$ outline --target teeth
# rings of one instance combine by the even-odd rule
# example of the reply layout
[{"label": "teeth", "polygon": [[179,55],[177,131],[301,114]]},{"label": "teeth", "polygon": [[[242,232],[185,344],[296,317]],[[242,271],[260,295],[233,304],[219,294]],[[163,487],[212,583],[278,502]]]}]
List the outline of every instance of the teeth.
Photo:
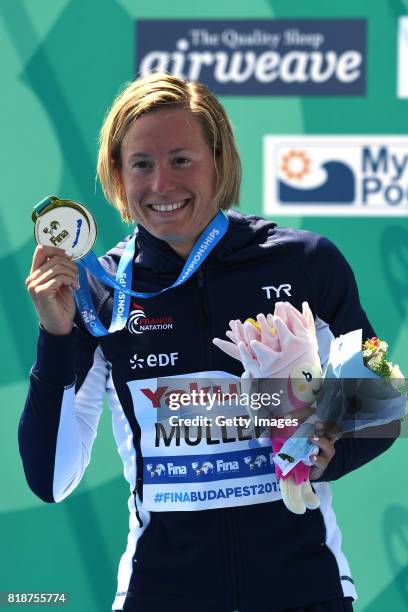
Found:
[{"label": "teeth", "polygon": [[184,206],[185,202],[186,201],[181,201],[183,202],[179,202],[170,204],[151,204],[152,209],[156,211],[163,212],[173,211],[174,210],[179,209]]}]

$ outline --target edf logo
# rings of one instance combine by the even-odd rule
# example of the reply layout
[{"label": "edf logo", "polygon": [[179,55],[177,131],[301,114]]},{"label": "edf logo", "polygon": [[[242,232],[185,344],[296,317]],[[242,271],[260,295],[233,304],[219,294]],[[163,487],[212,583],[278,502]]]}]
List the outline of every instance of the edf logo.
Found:
[{"label": "edf logo", "polygon": [[146,359],[140,357],[135,353],[130,360],[131,369],[142,368],[142,370],[145,366],[153,368],[156,367],[174,366],[179,356],[179,352],[173,352],[169,354],[164,353],[154,354],[149,354]]}]

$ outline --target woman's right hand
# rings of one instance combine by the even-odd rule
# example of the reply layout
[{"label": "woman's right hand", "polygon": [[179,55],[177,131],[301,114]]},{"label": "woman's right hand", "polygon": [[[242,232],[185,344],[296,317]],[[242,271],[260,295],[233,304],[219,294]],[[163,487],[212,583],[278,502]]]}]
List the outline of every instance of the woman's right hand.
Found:
[{"label": "woman's right hand", "polygon": [[77,266],[66,254],[64,250],[56,247],[40,245],[35,249],[30,274],[26,280],[26,287],[32,299],[40,321],[45,330],[51,334],[58,335],[67,335],[72,331],[75,309],[74,290],[79,288]]}]

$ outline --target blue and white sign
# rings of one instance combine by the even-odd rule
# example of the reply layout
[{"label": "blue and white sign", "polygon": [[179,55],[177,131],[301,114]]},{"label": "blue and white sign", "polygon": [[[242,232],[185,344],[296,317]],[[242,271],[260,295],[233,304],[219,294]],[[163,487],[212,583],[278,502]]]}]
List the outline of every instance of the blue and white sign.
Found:
[{"label": "blue and white sign", "polygon": [[163,70],[180,77],[203,82],[217,95],[335,95],[360,96],[365,94],[366,50],[366,21],[362,19],[270,19],[259,20],[138,20],[136,24],[136,73],[143,75],[153,70]]},{"label": "blue and white sign", "polygon": [[[239,379],[224,372],[212,371],[182,375],[129,381],[128,385],[133,401],[135,417],[141,429],[141,451],[143,458],[143,507],[152,511],[193,511],[270,502],[282,498],[276,476],[270,439],[257,434],[251,422],[246,426],[237,424],[245,415],[245,411],[233,402],[231,406],[215,406],[210,411],[208,405],[196,404],[173,410],[169,402],[173,394],[188,393],[203,391],[208,397],[214,393],[232,394],[239,389]],[[216,425],[219,414],[238,419],[225,426]],[[185,417],[195,415],[200,416],[198,425],[187,424]],[[176,419],[175,425],[168,415]]]},{"label": "blue and white sign", "polygon": [[274,136],[265,136],[264,143],[264,213],[270,215],[318,216],[341,215],[405,216],[408,212],[408,136]]}]

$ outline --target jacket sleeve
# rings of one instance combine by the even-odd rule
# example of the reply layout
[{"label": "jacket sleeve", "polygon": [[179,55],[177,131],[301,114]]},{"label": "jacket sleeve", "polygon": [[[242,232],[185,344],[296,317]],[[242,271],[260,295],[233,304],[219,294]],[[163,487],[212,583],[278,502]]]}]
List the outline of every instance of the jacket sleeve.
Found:
[{"label": "jacket sleeve", "polygon": [[[313,295],[315,312],[320,318],[328,323],[335,337],[360,328],[363,330],[363,340],[376,335],[361,305],[357,285],[352,269],[342,254],[328,239],[319,237],[316,248],[313,253],[311,269],[319,276],[314,278],[313,287],[314,291]],[[353,436],[342,438],[335,443],[335,454],[319,481],[329,481],[337,479],[369,462],[388,449],[399,435],[400,431],[400,422],[394,422],[383,426],[367,428],[361,431],[354,432]]]},{"label": "jacket sleeve", "polygon": [[316,244],[310,255],[309,262],[309,277],[312,276],[311,290],[312,298],[312,309],[315,315],[329,324],[331,330],[335,337],[361,328],[363,332],[363,340],[373,337],[375,333],[362,307],[354,274],[348,262],[336,246],[329,239],[319,236]]},{"label": "jacket sleeve", "polygon": [[329,463],[322,476],[312,482],[327,482],[336,480],[350,472],[364,465],[386,451],[393,443],[400,433],[400,422],[396,421],[385,425],[365,429],[355,433],[358,437],[349,436],[342,438],[335,443],[335,455]]},{"label": "jacket sleeve", "polygon": [[96,434],[102,408],[108,373],[108,366],[97,340],[79,328],[75,328],[69,336],[53,336],[41,328],[38,343],[37,359],[30,374],[30,384],[27,399],[20,422],[18,435],[20,452],[27,481],[34,493],[46,502],[59,502],[71,493],[79,483],[90,460],[92,447]]}]

